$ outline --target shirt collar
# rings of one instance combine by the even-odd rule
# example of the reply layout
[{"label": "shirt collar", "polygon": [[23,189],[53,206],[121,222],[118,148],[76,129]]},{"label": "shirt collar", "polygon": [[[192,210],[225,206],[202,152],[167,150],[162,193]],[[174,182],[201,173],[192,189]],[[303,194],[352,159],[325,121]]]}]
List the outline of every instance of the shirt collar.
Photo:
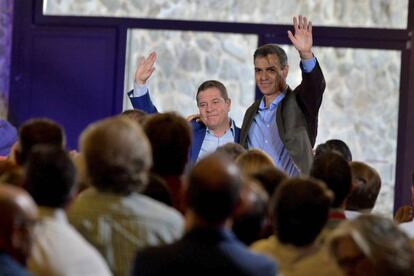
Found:
[{"label": "shirt collar", "polygon": [[263,97],[261,101],[259,106],[259,110],[265,110],[267,109],[272,110],[276,109],[276,108],[286,95],[286,91],[283,92],[275,98],[275,99],[270,105],[268,109],[265,105],[265,98]]}]

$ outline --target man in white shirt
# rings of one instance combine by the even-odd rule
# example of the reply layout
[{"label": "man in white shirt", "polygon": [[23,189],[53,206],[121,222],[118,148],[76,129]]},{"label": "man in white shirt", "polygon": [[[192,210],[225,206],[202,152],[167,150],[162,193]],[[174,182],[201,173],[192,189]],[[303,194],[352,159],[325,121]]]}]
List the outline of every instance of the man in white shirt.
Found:
[{"label": "man in white shirt", "polygon": [[75,168],[67,153],[62,149],[58,147],[35,146],[30,154],[26,167],[26,185],[27,189],[39,206],[39,218],[34,228],[34,237],[32,251],[28,264],[28,269],[36,275],[112,275],[107,265],[102,257],[95,248],[84,239],[67,220],[64,208],[69,202],[74,192]]}]

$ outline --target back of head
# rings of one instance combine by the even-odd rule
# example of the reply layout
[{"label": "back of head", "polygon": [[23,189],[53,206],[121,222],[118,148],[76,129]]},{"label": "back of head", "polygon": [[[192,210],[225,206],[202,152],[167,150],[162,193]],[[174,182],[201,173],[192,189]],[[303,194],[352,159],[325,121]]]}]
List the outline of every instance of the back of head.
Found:
[{"label": "back of head", "polygon": [[31,149],[36,145],[41,144],[60,147],[64,149],[66,141],[64,130],[60,125],[53,121],[45,118],[40,119],[33,119],[29,120],[22,125],[19,130],[19,144],[17,160],[20,165],[23,165],[27,159]]},{"label": "back of head", "polygon": [[12,257],[23,265],[25,265],[26,261],[29,256],[31,248],[31,241],[32,237],[31,233],[31,229],[37,217],[37,207],[29,195],[21,188],[4,184],[0,184],[0,251],[4,252]]},{"label": "back of head", "polygon": [[293,178],[283,182],[276,192],[272,200],[272,204],[275,232],[281,243],[290,244],[300,247],[312,244],[328,220],[329,209],[333,198],[332,192],[327,189],[324,183],[315,179],[307,178]]},{"label": "back of head", "polygon": [[160,176],[173,175],[182,175],[189,158],[189,151],[191,144],[191,131],[190,126],[184,118],[174,113],[165,113],[161,114],[157,114],[148,119],[144,127],[145,132],[147,135],[152,147],[153,159],[153,164],[152,171]]},{"label": "back of head", "polygon": [[60,208],[65,206],[73,196],[74,190],[75,175],[76,175],[74,164],[66,152],[62,149],[58,147],[53,147],[42,145],[37,145],[32,150],[26,163],[25,169],[26,173],[25,178],[25,187],[38,205],[53,208]]},{"label": "back of head", "polygon": [[262,235],[265,230],[267,216],[269,196],[262,186],[253,179],[248,177],[243,186],[241,192],[241,202],[234,216],[232,229],[238,239],[248,245],[259,239],[264,238]]},{"label": "back of head", "polygon": [[318,145],[315,150],[315,158],[327,152],[334,151],[336,152],[345,158],[348,162],[352,161],[352,154],[348,146],[344,141],[337,139],[333,139],[329,140],[324,143]]},{"label": "back of head", "polygon": [[315,158],[310,172],[310,176],[321,180],[325,182],[328,188],[333,191],[335,199],[332,204],[332,208],[337,208],[342,207],[346,198],[350,192],[352,186],[352,182],[351,171],[349,163],[339,154],[334,152],[327,152]]},{"label": "back of head", "polygon": [[169,187],[166,181],[162,178],[150,172],[149,177],[148,184],[142,193],[152,198],[169,206],[174,207],[173,205],[173,201],[171,192]]},{"label": "back of head", "polygon": [[[364,271],[356,271],[364,274],[357,275],[378,275],[382,276],[391,275],[414,275],[414,251],[410,244],[410,241],[406,234],[401,231],[392,219],[387,218],[374,215],[362,215],[352,220],[347,220],[340,224],[332,233],[328,244],[332,254],[336,259],[341,268],[345,270],[356,270],[364,268]],[[349,263],[348,259],[356,257],[349,254],[349,245],[344,247],[343,243],[353,243],[356,252],[361,252],[356,256],[360,263],[367,261],[364,266],[353,263]]]},{"label": "back of head", "polygon": [[139,125],[126,118],[119,117],[115,117],[96,122],[89,126],[82,134],[80,138],[80,153],[84,161],[86,171],[85,173],[91,184],[99,190],[120,194],[128,194],[134,191],[139,191],[143,189],[147,183],[148,171],[151,165],[151,149],[147,138]]},{"label": "back of head", "polygon": [[283,181],[287,179],[288,177],[284,172],[280,170],[275,167],[267,167],[257,171],[251,175],[253,179],[257,180],[264,188],[270,197],[272,196],[278,187],[282,182]]},{"label": "back of head", "polygon": [[249,176],[253,174],[259,170],[268,167],[275,167],[275,166],[274,162],[270,156],[261,150],[257,149],[251,149],[246,152],[242,154],[236,159],[236,163],[239,167],[242,172],[246,175]]},{"label": "back of head", "polygon": [[187,201],[188,205],[188,209],[192,210],[197,216],[209,224],[214,225],[220,224],[233,215],[240,199],[240,192],[242,184],[242,179],[239,170],[236,165],[229,160],[220,155],[212,154],[201,160],[194,166],[189,175],[188,180]]},{"label": "back of head", "polygon": [[16,143],[17,139],[17,129],[6,120],[2,119],[0,119],[0,156],[5,156],[9,155],[13,145]]},{"label": "back of head", "polygon": [[244,147],[239,144],[235,143],[228,143],[224,145],[217,148],[216,151],[217,153],[225,155],[229,158],[235,161],[239,156],[247,151]]},{"label": "back of head", "polygon": [[275,55],[277,56],[280,63],[280,66],[282,70],[287,64],[288,66],[288,59],[286,53],[281,47],[276,44],[265,44],[256,49],[254,53],[254,60],[258,57],[265,57],[269,55]]},{"label": "back of head", "polygon": [[141,110],[137,109],[133,109],[131,110],[126,110],[121,113],[121,116],[124,116],[134,121],[140,125],[143,125],[148,117],[148,114],[145,112]]},{"label": "back of head", "polygon": [[359,211],[360,210],[370,210],[374,207],[375,203],[380,191],[381,185],[381,179],[377,171],[373,168],[363,162],[351,161],[351,167],[353,182],[354,183],[353,188],[346,201],[346,209],[349,210]]}]

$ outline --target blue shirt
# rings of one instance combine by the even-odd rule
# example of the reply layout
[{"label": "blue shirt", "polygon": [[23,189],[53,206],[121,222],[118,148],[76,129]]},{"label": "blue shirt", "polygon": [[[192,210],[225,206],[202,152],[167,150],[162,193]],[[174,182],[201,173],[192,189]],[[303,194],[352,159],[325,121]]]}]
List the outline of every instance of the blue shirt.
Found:
[{"label": "blue shirt", "polygon": [[230,125],[231,125],[229,129],[227,129],[223,136],[219,137],[216,136],[213,131],[208,128],[206,130],[206,134],[203,141],[197,160],[197,161],[204,157],[205,156],[213,152],[220,146],[224,145],[228,143],[234,143],[235,139],[235,125],[233,120],[231,120]]},{"label": "blue shirt", "polygon": [[[264,97],[262,100],[256,115],[254,118],[248,134],[248,148],[258,148],[270,155],[278,168],[284,171],[290,176],[298,176],[300,173],[298,169],[294,163],[280,137],[276,122],[277,109],[286,94],[285,90],[283,93],[276,97],[276,99],[271,103],[269,107],[266,107]],[[305,60],[301,60],[303,72],[311,72],[314,68],[316,64],[316,58]]]}]

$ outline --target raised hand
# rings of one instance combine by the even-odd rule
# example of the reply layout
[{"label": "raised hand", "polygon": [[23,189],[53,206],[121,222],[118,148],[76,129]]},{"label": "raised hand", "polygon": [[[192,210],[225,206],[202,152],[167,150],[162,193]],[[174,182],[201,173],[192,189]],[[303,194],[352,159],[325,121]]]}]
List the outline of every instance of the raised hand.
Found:
[{"label": "raised hand", "polygon": [[302,59],[308,59],[313,57],[312,51],[311,49],[313,44],[312,31],[312,24],[306,17],[299,15],[298,18],[296,17],[293,18],[294,30],[295,34],[293,35],[291,31],[288,31],[288,36],[294,46],[298,51]]},{"label": "raised hand", "polygon": [[138,58],[138,63],[137,68],[135,74],[135,82],[142,85],[146,84],[146,82],[150,76],[151,76],[155,69],[154,64],[156,60],[157,56],[156,52],[151,52],[147,58],[143,57]]}]

